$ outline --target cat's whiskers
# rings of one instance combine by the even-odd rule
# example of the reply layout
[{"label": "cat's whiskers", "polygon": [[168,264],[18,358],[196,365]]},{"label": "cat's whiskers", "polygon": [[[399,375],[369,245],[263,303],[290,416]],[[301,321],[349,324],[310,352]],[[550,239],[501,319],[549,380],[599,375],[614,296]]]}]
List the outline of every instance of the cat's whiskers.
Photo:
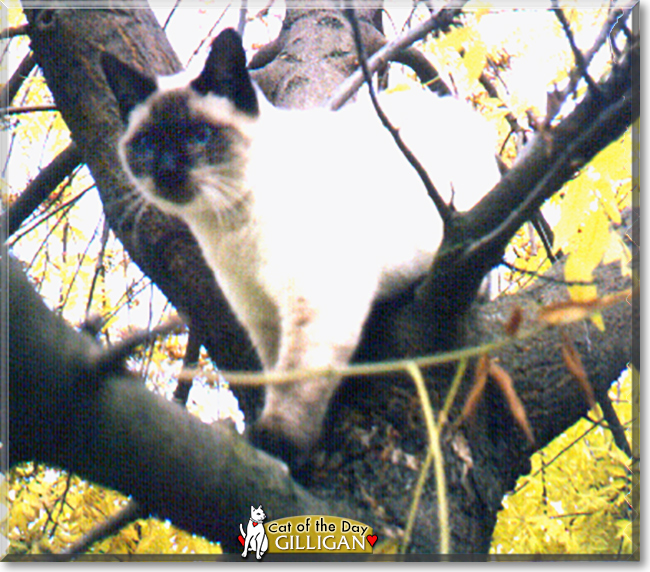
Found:
[{"label": "cat's whiskers", "polygon": [[134,243],[139,246],[140,242],[140,224],[143,217],[149,210],[154,205],[143,197],[139,204],[139,208],[134,217],[133,225],[134,231]]},{"label": "cat's whiskers", "polygon": [[[130,227],[132,234],[132,241],[135,246],[140,244],[140,229],[142,218],[153,208],[162,213],[163,211],[153,203],[144,192],[136,187],[130,190],[122,196],[111,200],[108,204],[113,209],[118,208],[122,205],[126,206],[118,216],[115,226],[116,233],[120,239],[125,238],[122,233],[128,233]],[[142,185],[146,186],[145,182],[140,181]]]},{"label": "cat's whiskers", "polygon": [[238,165],[233,168],[233,162],[202,168],[197,175],[197,181],[202,194],[217,217],[219,224],[229,228],[236,226],[247,218],[247,209],[244,204],[250,199],[250,191],[242,184],[242,176]]},{"label": "cat's whiskers", "polygon": [[121,196],[106,201],[107,210],[114,211],[121,210],[122,212],[116,213],[117,218],[115,228],[120,233],[121,233],[126,222],[131,219],[133,212],[140,208],[146,200],[137,189],[131,189]]}]

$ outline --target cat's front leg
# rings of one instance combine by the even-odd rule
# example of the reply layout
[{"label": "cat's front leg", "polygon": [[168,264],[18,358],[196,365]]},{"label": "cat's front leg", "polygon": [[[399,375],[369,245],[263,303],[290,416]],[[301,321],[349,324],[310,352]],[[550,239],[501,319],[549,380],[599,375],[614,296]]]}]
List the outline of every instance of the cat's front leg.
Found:
[{"label": "cat's front leg", "polygon": [[[285,460],[294,469],[301,467],[308,459],[311,450],[320,437],[322,426],[331,400],[341,382],[341,375],[327,370],[343,367],[347,365],[357,345],[372,299],[372,288],[367,288],[363,296],[343,309],[339,298],[330,300],[328,304],[317,304],[301,295],[290,301],[289,309],[283,317],[279,357],[274,371],[306,370],[305,377],[302,381],[267,385],[265,406],[261,416],[253,428],[252,437],[254,443]],[[310,375],[309,370],[323,370]]]}]

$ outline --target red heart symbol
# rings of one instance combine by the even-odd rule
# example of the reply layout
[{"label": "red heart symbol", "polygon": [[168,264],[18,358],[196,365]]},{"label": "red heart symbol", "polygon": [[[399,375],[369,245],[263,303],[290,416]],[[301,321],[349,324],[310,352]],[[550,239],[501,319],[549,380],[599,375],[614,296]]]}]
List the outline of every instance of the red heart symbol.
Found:
[{"label": "red heart symbol", "polygon": [[238,537],[239,540],[242,545],[243,547],[245,543],[245,541],[244,537],[240,534]]},{"label": "red heart symbol", "polygon": [[377,535],[367,535],[367,539],[372,548],[373,547],[377,540]]}]

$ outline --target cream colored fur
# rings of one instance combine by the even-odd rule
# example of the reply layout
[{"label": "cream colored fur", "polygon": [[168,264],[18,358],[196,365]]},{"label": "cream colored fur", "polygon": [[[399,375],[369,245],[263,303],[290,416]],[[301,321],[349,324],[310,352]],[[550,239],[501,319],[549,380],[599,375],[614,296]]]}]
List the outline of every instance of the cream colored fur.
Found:
[{"label": "cream colored fur", "polygon": [[[355,349],[373,300],[403,289],[427,271],[442,238],[442,222],[414,169],[409,165],[365,99],[336,113],[324,110],[286,111],[273,108],[259,93],[261,115],[255,120],[237,111],[228,100],[211,95],[192,99],[193,112],[215,125],[233,125],[241,135],[238,163],[196,170],[193,176],[202,193],[184,207],[164,201],[154,194],[151,181],[133,179],[146,197],[165,211],[179,216],[189,225],[228,300],[253,341],[266,370],[286,370],[346,365]],[[438,191],[461,211],[469,208],[498,182],[493,134],[481,118],[466,105],[450,98],[440,99],[430,93],[412,91],[386,95],[380,100],[387,114],[399,128],[405,142],[425,166]],[[260,425],[283,435],[301,450],[308,450],[318,438],[327,407],[341,380],[327,377],[311,377],[300,383],[268,386]],[[136,128],[147,107],[140,106],[134,113],[125,141]]]}]

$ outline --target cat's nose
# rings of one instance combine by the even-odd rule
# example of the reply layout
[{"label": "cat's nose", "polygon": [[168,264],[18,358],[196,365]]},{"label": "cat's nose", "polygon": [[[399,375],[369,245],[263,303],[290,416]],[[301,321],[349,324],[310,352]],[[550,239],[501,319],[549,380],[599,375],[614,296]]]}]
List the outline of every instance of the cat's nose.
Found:
[{"label": "cat's nose", "polygon": [[185,162],[179,153],[165,150],[159,155],[155,171],[156,184],[160,187],[170,189],[178,188],[185,185],[187,177]]},{"label": "cat's nose", "polygon": [[189,179],[187,159],[182,154],[175,150],[164,150],[158,155],[154,172],[154,176],[156,188],[156,193],[162,198],[175,203],[182,204],[189,202],[194,197],[194,192],[188,183]]}]

